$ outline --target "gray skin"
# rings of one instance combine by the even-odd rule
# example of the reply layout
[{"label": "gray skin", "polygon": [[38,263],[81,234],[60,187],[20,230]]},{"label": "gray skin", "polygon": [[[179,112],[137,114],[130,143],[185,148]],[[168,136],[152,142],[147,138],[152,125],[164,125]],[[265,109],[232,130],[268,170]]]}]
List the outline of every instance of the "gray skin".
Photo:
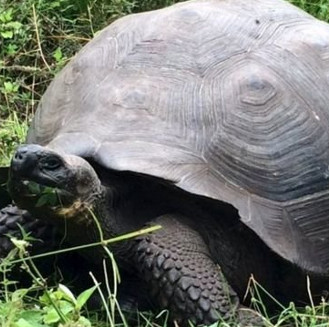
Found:
[{"label": "gray skin", "polygon": [[[45,220],[56,225],[59,230],[66,231],[67,241],[72,245],[85,244],[99,240],[98,230],[90,212],[94,213],[99,221],[106,239],[135,230],[144,226],[161,225],[162,229],[149,235],[139,237],[133,240],[118,243],[110,247],[115,256],[120,268],[124,271],[133,272],[136,282],[136,286],[145,287],[148,291],[146,296],[160,309],[169,309],[171,318],[182,324],[186,324],[189,320],[196,324],[208,324],[221,319],[238,321],[243,325],[263,325],[262,320],[256,313],[240,305],[239,296],[227,282],[218,264],[223,265],[225,272],[231,275],[230,279],[241,296],[251,271],[258,272],[260,277],[271,273],[266,265],[256,265],[253,259],[255,255],[262,256],[263,243],[246,228],[241,234],[235,236],[235,231],[242,226],[232,226],[232,231],[227,230],[225,224],[211,230],[218,236],[215,244],[208,244],[214,238],[208,231],[208,226],[196,226],[199,218],[211,224],[212,220],[205,209],[188,194],[174,189],[163,181],[131,175],[122,176],[114,171],[102,172],[102,182],[98,177],[94,168],[85,160],[77,156],[63,155],[37,145],[23,145],[17,150],[11,163],[9,185],[10,193],[18,207],[27,209],[34,218]],[[59,200],[58,205],[51,206],[47,204],[35,206],[41,194],[31,193],[29,186],[31,182],[56,189]],[[91,250],[83,250],[83,255],[96,265],[100,265],[105,254],[99,247]],[[246,262],[247,271],[240,270],[237,275],[235,270],[229,271],[234,264],[231,255],[243,257]],[[247,244],[245,248],[236,237],[245,236]],[[215,253],[221,246],[229,251]],[[266,253],[261,261],[266,262]]]}]

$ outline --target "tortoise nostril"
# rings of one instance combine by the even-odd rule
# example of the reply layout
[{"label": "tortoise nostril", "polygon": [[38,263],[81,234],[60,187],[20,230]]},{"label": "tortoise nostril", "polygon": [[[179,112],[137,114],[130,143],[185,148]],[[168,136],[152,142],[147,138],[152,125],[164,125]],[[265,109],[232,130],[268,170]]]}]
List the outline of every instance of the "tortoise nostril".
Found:
[{"label": "tortoise nostril", "polygon": [[22,160],[23,159],[23,155],[20,153],[16,153],[15,158],[16,159]]},{"label": "tortoise nostril", "polygon": [[27,149],[23,148],[19,149],[18,149],[14,155],[14,159],[21,161],[25,159],[27,156]]},{"label": "tortoise nostril", "polygon": [[17,149],[13,157],[11,167],[15,172],[19,172],[25,175],[32,171],[36,164],[38,159],[37,158],[36,151],[34,151],[33,147],[29,146],[31,147],[24,146]]}]

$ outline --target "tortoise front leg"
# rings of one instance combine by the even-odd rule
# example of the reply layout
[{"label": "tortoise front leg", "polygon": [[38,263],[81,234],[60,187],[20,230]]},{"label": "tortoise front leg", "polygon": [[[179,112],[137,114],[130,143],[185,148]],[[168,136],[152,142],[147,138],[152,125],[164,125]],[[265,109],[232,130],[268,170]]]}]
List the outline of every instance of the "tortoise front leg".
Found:
[{"label": "tortoise front leg", "polygon": [[14,246],[10,240],[9,235],[20,239],[22,238],[21,228],[32,237],[40,241],[33,242],[33,254],[46,251],[54,248],[56,243],[58,242],[58,234],[56,234],[54,227],[32,217],[29,212],[20,209],[13,205],[8,205],[7,207],[0,209],[0,258],[6,257],[10,250],[12,250]]},{"label": "tortoise front leg", "polygon": [[140,275],[147,283],[152,297],[161,309],[168,309],[172,318],[181,324],[187,325],[189,320],[195,324],[209,324],[219,320],[237,322],[242,326],[262,326],[263,322],[259,315],[251,310],[241,309],[238,296],[228,284],[220,269],[211,258],[207,245],[197,231],[182,222],[185,218],[172,215],[166,215],[158,218],[153,223],[162,225],[162,229],[150,235],[140,237],[136,240],[134,260]]}]

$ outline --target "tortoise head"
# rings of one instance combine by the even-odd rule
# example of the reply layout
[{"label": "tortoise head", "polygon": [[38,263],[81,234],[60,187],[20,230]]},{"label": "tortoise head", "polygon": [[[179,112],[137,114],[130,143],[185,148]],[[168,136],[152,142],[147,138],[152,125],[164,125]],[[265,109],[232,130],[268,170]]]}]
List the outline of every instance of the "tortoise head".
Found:
[{"label": "tortoise head", "polygon": [[46,218],[51,219],[59,217],[72,218],[85,218],[93,208],[97,199],[102,195],[103,188],[99,179],[94,169],[87,161],[80,157],[71,155],[62,154],[38,145],[31,144],[19,146],[14,155],[11,164],[9,178],[9,190],[13,199],[19,206],[28,210],[38,218]]}]

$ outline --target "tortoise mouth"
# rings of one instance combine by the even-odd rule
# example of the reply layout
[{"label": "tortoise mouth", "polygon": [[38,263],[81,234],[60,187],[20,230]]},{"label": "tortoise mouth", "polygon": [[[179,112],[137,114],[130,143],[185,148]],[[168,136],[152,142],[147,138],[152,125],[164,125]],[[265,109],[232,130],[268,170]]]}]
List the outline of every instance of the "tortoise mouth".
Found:
[{"label": "tortoise mouth", "polygon": [[14,192],[17,196],[13,197],[15,202],[19,204],[21,207],[30,211],[40,219],[44,219],[52,222],[54,218],[59,219],[70,219],[83,216],[89,206],[70,192],[62,188],[52,187],[46,182],[34,179],[25,179],[17,180],[16,178],[15,182],[11,181],[11,192]]},{"label": "tortoise mouth", "polygon": [[56,210],[70,205],[76,200],[72,193],[65,189],[54,185],[54,183],[50,183],[46,180],[41,178],[20,178],[22,179],[17,178],[10,179],[9,188],[15,202],[22,203],[27,203],[28,206],[43,207],[47,207]]}]

